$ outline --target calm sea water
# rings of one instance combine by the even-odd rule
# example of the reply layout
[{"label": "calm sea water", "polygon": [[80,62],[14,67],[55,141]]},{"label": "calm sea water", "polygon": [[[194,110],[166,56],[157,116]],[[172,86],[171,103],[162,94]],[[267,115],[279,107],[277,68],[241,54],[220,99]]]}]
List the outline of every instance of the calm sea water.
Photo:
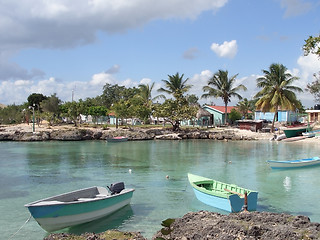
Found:
[{"label": "calm sea water", "polygon": [[317,204],[320,199],[320,192],[318,188],[320,180],[320,167],[290,170],[271,170],[265,162],[270,159],[277,160],[295,159],[319,156],[319,143],[280,143],[265,141],[235,142],[225,142],[206,140],[185,140],[183,141],[146,141],[115,143],[109,143],[102,141],[67,142],[0,142],[0,227],[0,235],[2,239],[8,239],[23,226],[23,228],[10,239],[42,239],[48,234],[32,219],[23,225],[30,215],[24,204],[46,197],[81,188],[93,186],[106,186],[113,182],[124,181],[127,187],[133,187],[135,190],[131,204],[109,217],[77,227],[71,228],[67,231],[78,233],[84,231],[99,232],[115,228],[125,231],[139,231],[146,237],[151,238],[154,233],[161,228],[161,221],[168,218],[180,217],[191,211],[207,210],[227,214],[226,212],[204,205],[196,199],[187,179],[188,172],[230,183],[234,183],[250,189],[259,191],[258,211],[284,212],[296,215],[308,215],[312,221],[320,222],[320,209]]}]

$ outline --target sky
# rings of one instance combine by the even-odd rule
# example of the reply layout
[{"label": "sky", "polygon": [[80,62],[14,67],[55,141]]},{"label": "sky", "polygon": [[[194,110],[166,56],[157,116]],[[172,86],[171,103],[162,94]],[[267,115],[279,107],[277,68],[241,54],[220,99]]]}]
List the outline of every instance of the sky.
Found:
[{"label": "sky", "polygon": [[[200,103],[223,105],[222,99],[213,98],[201,99],[202,89],[217,70],[227,70],[230,77],[238,73],[235,85],[244,84],[248,90],[239,92],[242,97],[250,99],[260,90],[256,86],[256,78],[263,76],[262,70],[268,70],[271,64],[278,63],[283,64],[293,76],[300,78],[292,84],[305,89],[308,83],[315,81],[313,74],[320,71],[320,58],[314,55],[304,56],[302,48],[308,36],[317,36],[320,32],[320,0],[152,0],[0,0],[0,103],[8,105],[25,103],[29,94],[38,93],[48,96],[55,94],[64,102],[95,97],[102,94],[105,83],[129,87],[136,87],[140,84],[150,84],[155,82],[153,97],[158,95],[157,89],[163,86],[163,80],[168,80],[168,75],[183,74],[188,84],[193,85],[188,94],[196,94],[200,99]],[[305,91],[296,95],[307,109],[316,104],[312,95]],[[233,97],[229,106],[235,105],[239,100]]]}]

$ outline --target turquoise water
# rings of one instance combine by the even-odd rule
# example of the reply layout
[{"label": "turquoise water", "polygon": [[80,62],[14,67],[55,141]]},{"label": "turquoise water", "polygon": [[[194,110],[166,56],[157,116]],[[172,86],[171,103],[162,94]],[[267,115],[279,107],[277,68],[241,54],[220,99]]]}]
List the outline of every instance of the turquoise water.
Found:
[{"label": "turquoise water", "polygon": [[109,217],[67,230],[76,233],[83,231],[98,232],[115,228],[125,231],[139,231],[146,237],[151,239],[152,235],[161,228],[161,221],[167,218],[180,217],[191,211],[207,210],[227,214],[227,213],[203,204],[196,199],[187,180],[188,172],[230,183],[234,183],[250,189],[259,191],[258,211],[286,212],[296,215],[308,215],[312,221],[320,222],[320,209],[318,205],[320,194],[318,187],[320,180],[320,167],[290,170],[270,170],[265,160],[282,160],[295,159],[319,156],[319,144],[302,142],[287,143],[263,141],[233,142],[225,142],[206,140],[185,140],[183,141],[146,141],[115,143],[109,143],[102,141],[67,142],[0,142],[0,150],[1,154],[0,163],[0,237],[7,240],[23,226],[24,227],[10,239],[43,239],[47,234],[32,218],[27,224],[23,225],[30,215],[24,204],[46,197],[81,188],[93,186],[106,186],[113,182],[124,181],[127,187],[135,188],[131,204]]}]

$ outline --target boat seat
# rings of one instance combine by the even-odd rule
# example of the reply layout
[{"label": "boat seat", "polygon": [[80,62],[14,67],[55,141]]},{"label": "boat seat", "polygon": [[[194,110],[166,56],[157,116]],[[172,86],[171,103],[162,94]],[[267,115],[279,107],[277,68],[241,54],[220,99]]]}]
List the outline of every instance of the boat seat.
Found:
[{"label": "boat seat", "polygon": [[79,198],[78,201],[91,201],[97,199],[95,198]]},{"label": "boat seat", "polygon": [[54,201],[42,201],[38,203],[32,205],[37,206],[50,205],[61,204],[65,202],[58,201],[52,200]]},{"label": "boat seat", "polygon": [[101,194],[97,194],[96,197],[99,198],[105,198],[111,195]]}]

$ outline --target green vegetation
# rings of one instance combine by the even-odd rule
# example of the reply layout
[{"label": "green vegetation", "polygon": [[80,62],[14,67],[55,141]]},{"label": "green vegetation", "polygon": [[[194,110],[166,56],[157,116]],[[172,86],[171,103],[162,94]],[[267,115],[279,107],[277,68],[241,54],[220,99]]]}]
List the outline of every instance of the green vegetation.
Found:
[{"label": "green vegetation", "polygon": [[[164,236],[170,235],[173,230],[172,226],[171,226],[175,221],[175,219],[169,218],[165,220],[160,224],[164,227],[160,230],[161,232]],[[165,240],[165,239],[161,237],[157,237],[156,240]]]},{"label": "green vegetation", "polygon": [[[4,108],[0,108],[0,124],[14,124],[33,121],[40,124],[42,120],[48,121],[49,125],[64,123],[71,123],[76,126],[81,124],[81,115],[87,116],[91,115],[93,124],[103,123],[103,128],[108,128],[110,116],[115,117],[116,128],[118,123],[125,124],[127,119],[131,119],[132,125],[139,120],[146,126],[152,123],[152,119],[163,118],[164,124],[169,123],[174,131],[179,129],[182,121],[194,120],[200,107],[197,95],[187,93],[193,87],[187,83],[189,79],[178,73],[172,75],[168,75],[168,79],[162,81],[165,85],[157,91],[163,94],[153,97],[152,94],[155,84],[141,84],[137,87],[129,88],[117,85],[105,84],[101,95],[83,100],[68,102],[62,102],[55,93],[50,96],[45,96],[40,93],[31,93],[23,105],[10,105]],[[257,79],[257,86],[262,89],[256,94],[255,99],[239,101],[237,105],[237,110],[232,111],[229,115],[230,120],[234,121],[242,118],[249,119],[253,117],[248,112],[254,112],[256,108],[264,112],[269,111],[277,112],[279,108],[290,110],[302,109],[301,103],[296,97],[295,92],[302,92],[302,89],[291,85],[297,78],[288,73],[287,68],[281,64],[272,64],[268,70],[263,70],[264,76]],[[232,97],[243,99],[238,92],[248,90],[243,84],[234,87],[238,74],[228,77],[228,71],[218,70],[203,88],[204,93],[201,98],[215,97],[223,100],[225,107],[225,113],[227,113],[227,107]],[[319,37],[309,37],[304,47],[305,54],[314,53],[319,54]],[[315,75],[317,80],[305,87],[320,101],[320,79]],[[225,123],[227,123],[228,114],[226,114]],[[162,98],[162,103],[155,101]],[[273,130],[274,125],[274,118],[272,128]]]},{"label": "green vegetation", "polygon": [[[188,96],[185,96],[185,92],[186,94],[192,86],[187,84],[188,78],[184,80],[184,73],[180,76],[178,72],[174,75],[168,75],[168,80],[162,80],[165,84],[165,88],[161,88],[157,91],[166,93],[172,95],[175,99],[166,99],[164,103],[160,105],[155,108],[155,116],[159,117],[163,117],[168,122],[172,125],[174,132],[180,128],[180,121],[185,120],[191,119],[195,117],[198,109],[195,105],[189,104],[188,100]],[[162,98],[167,98],[163,95],[161,95]]]},{"label": "green vegetation", "polygon": [[238,74],[235,75],[230,78],[228,76],[228,71],[224,71],[220,70],[214,74],[212,78],[208,81],[208,85],[203,87],[203,91],[208,93],[203,94],[202,96],[203,98],[214,97],[221,97],[225,105],[225,115],[224,124],[226,124],[228,115],[227,114],[227,108],[228,104],[231,100],[231,97],[237,97],[238,99],[242,99],[241,95],[237,94],[239,90],[243,90],[245,91],[248,89],[243,85],[241,84],[235,87],[233,86],[236,80],[236,78]]},{"label": "green vegetation", "polygon": [[[306,41],[305,39],[305,44],[303,47],[303,48],[305,55],[314,54],[318,55],[319,59],[320,57],[320,35],[316,36],[310,36]],[[306,88],[306,90],[310,92],[314,97],[315,101],[320,101],[320,70],[318,73],[314,73],[313,75],[316,80],[311,83],[308,84]]]},{"label": "green vegetation", "polygon": [[278,112],[279,108],[283,109],[294,110],[301,108],[301,103],[298,101],[294,92],[300,92],[304,91],[300,88],[292,85],[293,82],[299,78],[293,76],[287,72],[287,68],[281,64],[271,64],[268,70],[263,70],[264,76],[257,79],[257,86],[262,89],[257,93],[255,97],[260,99],[255,104],[257,108],[264,112],[270,111],[275,112],[274,118],[272,124],[271,129],[273,133],[275,120]]}]

